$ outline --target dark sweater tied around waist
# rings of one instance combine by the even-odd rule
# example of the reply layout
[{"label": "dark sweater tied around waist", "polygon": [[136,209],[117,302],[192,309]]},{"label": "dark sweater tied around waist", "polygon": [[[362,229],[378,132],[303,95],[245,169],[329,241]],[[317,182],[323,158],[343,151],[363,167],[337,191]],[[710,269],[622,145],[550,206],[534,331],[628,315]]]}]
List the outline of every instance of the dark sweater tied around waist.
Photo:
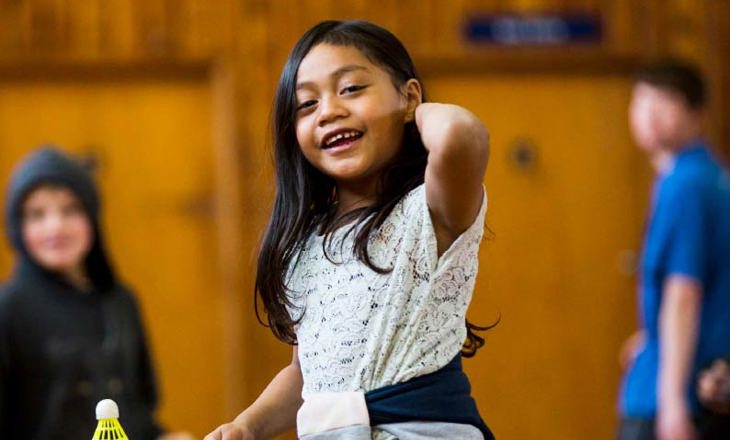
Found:
[{"label": "dark sweater tied around waist", "polygon": [[461,353],[446,366],[435,372],[412,379],[406,382],[383,387],[366,393],[365,397],[372,426],[383,424],[419,421],[427,421],[466,424],[474,426],[482,432],[486,440],[494,440],[494,436],[479,414],[476,404],[470,393],[471,389],[469,381],[462,368]]}]

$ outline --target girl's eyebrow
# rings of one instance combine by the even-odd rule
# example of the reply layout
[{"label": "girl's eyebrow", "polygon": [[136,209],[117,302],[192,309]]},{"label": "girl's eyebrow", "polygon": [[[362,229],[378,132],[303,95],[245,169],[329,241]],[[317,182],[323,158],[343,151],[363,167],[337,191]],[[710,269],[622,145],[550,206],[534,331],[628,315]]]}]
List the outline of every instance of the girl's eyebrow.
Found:
[{"label": "girl's eyebrow", "polygon": [[[331,73],[329,76],[336,80],[345,74],[350,72],[357,71],[371,71],[368,67],[362,65],[352,64],[350,65],[342,66]],[[296,86],[296,90],[299,90],[303,88],[312,87],[314,83],[307,81],[303,82],[298,82]]]}]

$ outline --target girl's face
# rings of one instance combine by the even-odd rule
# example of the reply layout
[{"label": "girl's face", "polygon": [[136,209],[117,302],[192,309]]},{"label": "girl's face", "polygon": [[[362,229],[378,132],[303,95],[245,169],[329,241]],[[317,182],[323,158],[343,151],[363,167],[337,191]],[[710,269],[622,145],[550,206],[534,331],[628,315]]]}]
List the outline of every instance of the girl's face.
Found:
[{"label": "girl's face", "polygon": [[302,61],[297,74],[296,95],[297,102],[296,135],[301,150],[308,161],[319,170],[332,178],[338,183],[370,188],[401,147],[404,128],[408,112],[412,112],[420,101],[420,86],[415,79],[409,80],[399,89],[395,87],[389,72],[374,64],[355,47],[334,45],[323,43],[312,48]]},{"label": "girl's face", "polygon": [[28,252],[35,262],[47,270],[63,274],[76,273],[83,268],[83,261],[91,249],[93,241],[92,225],[78,198],[71,190],[62,187],[42,186],[28,196],[22,206],[22,233],[23,241]]}]

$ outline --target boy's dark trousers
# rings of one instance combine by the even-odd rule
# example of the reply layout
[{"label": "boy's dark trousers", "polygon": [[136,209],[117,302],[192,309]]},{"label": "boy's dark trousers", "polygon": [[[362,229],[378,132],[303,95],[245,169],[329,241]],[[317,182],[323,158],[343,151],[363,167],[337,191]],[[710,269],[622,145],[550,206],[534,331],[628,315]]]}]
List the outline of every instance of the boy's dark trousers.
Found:
[{"label": "boy's dark trousers", "polygon": [[[696,417],[695,422],[699,436],[699,440],[726,440],[730,439],[730,415],[720,415],[704,410]],[[623,418],[619,427],[618,440],[657,440],[654,433],[655,419]]]},{"label": "boy's dark trousers", "polygon": [[655,419],[633,418],[622,418],[620,424],[617,440],[655,440],[654,431]]}]

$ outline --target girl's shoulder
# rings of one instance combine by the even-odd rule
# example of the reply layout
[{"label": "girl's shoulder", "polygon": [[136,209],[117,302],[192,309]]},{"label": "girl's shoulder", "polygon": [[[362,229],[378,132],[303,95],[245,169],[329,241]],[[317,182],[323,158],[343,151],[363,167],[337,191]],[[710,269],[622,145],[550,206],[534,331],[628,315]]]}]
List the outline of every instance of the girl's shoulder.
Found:
[{"label": "girl's shoulder", "polygon": [[404,203],[425,202],[425,183],[422,183],[417,186],[408,192],[400,201]]},{"label": "girl's shoulder", "polygon": [[[400,217],[402,221],[412,223],[426,220],[430,225],[431,221],[431,213],[428,205],[426,191],[426,186],[422,183],[405,194],[395,207],[390,217]],[[483,198],[481,207],[474,221],[476,223],[482,222],[486,212],[488,199],[486,187],[483,185]]]},{"label": "girl's shoulder", "polygon": [[416,215],[420,212],[427,206],[425,188],[425,184],[422,183],[414,188],[404,195],[395,207],[393,211],[399,211],[408,216],[408,219],[415,219],[414,215]]},{"label": "girl's shoulder", "polygon": [[391,211],[371,237],[371,253],[378,254],[378,246],[382,247],[387,255],[392,256],[391,253],[409,252],[413,251],[412,246],[421,245],[427,246],[430,241],[432,228],[429,209],[428,209],[424,184],[420,184],[405,194],[393,207]]}]

